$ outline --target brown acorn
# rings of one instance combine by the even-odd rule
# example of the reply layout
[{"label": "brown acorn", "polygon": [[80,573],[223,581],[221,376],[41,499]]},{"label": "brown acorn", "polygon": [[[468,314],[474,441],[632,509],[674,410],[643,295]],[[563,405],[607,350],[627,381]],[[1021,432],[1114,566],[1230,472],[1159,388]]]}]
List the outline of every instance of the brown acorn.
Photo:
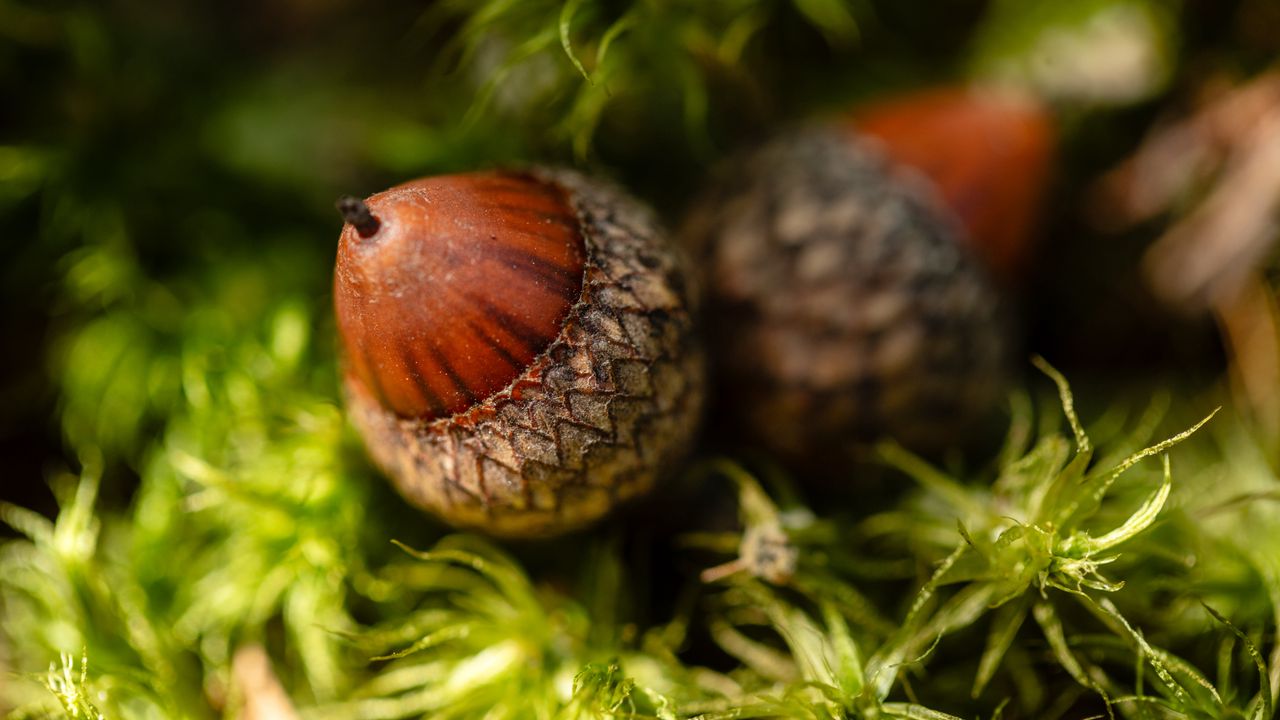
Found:
[{"label": "brown acorn", "polygon": [[945,87],[908,94],[860,107],[853,113],[851,128],[863,138],[875,138],[894,164],[924,174],[965,228],[961,238],[976,252],[986,269],[1007,286],[1017,287],[1025,276],[1032,249],[1032,239],[1052,166],[1055,131],[1048,109],[1034,97],[1008,89]]},{"label": "brown acorn", "polygon": [[694,436],[702,404],[703,354],[694,334],[695,288],[681,254],[668,243],[651,212],[616,188],[567,170],[477,173],[418,179],[360,201],[348,198],[338,203],[345,219],[335,270],[335,306],[343,345],[345,394],[350,413],[372,456],[408,500],[454,524],[505,536],[546,536],[581,527],[648,489],[684,457]]},{"label": "brown acorn", "polygon": [[[1025,157],[1016,151],[1012,160],[982,151],[985,138],[970,134],[951,151],[931,144],[927,127],[916,133],[881,123],[880,139],[851,131],[847,120],[798,127],[756,150],[730,160],[690,214],[683,233],[704,272],[715,374],[720,386],[720,416],[740,431],[739,439],[770,450],[794,465],[839,467],[859,443],[888,435],[924,451],[950,446],[1003,395],[1011,337],[1001,295],[973,247],[988,240],[988,226],[1000,231],[1002,184],[1020,182],[998,172]],[[893,138],[930,148],[933,165],[944,170],[936,182],[925,170],[899,160]],[[928,102],[928,113],[969,112],[959,97],[959,108]],[[969,208],[948,205],[949,197],[965,199]],[[947,121],[923,123],[949,132]]]}]

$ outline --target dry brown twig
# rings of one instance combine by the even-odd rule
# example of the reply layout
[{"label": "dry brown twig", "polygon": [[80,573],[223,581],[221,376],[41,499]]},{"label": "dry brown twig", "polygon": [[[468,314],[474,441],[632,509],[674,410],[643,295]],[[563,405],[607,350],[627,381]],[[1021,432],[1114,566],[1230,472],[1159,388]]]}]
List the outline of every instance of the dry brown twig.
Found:
[{"label": "dry brown twig", "polygon": [[1234,89],[1211,92],[1205,104],[1190,117],[1158,128],[1136,153],[1100,180],[1092,196],[1095,225],[1107,230],[1121,230],[1165,212],[1178,211],[1177,206],[1191,200],[1189,207],[1148,250],[1143,273],[1155,294],[1167,303],[1191,311],[1203,310],[1240,292],[1250,273],[1265,258],[1277,234],[1276,218],[1280,211],[1280,71],[1272,71]]}]

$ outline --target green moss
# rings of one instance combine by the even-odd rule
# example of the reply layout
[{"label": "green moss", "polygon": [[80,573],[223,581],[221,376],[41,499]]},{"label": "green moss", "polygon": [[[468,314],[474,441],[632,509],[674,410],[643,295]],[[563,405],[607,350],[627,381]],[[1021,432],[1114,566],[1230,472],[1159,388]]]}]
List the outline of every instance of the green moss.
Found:
[{"label": "green moss", "polygon": [[[853,522],[815,515],[783,487],[771,498],[746,469],[716,460],[695,473],[730,478],[741,496],[742,533],[690,535],[685,546],[729,553],[737,559],[706,571],[702,603],[668,625],[638,628],[619,615],[630,577],[614,547],[572,558],[569,576],[597,579],[584,594],[537,584],[518,561],[472,536],[448,536],[427,552],[388,553],[377,544],[395,537],[395,526],[375,521],[367,468],[349,449],[343,422],[328,393],[307,390],[315,366],[305,303],[290,299],[275,303],[254,333],[184,346],[187,388],[143,468],[141,484],[129,515],[94,510],[101,462],[92,453],[55,523],[10,506],[3,518],[27,538],[4,545],[2,592],[7,643],[31,670],[55,662],[50,695],[30,700],[39,673],[5,691],[21,714],[99,712],[112,717],[209,717],[226,695],[232,654],[243,643],[267,644],[293,700],[315,717],[589,717],[949,717],[1010,702],[1027,714],[1048,703],[1078,704],[1081,688],[1115,713],[1141,704],[1178,716],[1271,716],[1269,621],[1203,609],[1196,633],[1186,632],[1187,612],[1164,615],[1126,598],[1171,587],[1198,602],[1195,586],[1222,571],[1225,557],[1271,582],[1236,585],[1233,609],[1257,603],[1275,610],[1274,556],[1216,526],[1204,528],[1183,519],[1197,506],[1175,491],[1168,453],[1206,422],[1142,449],[1159,413],[1149,413],[1096,447],[1073,413],[1070,392],[1055,370],[1072,435],[1050,429],[1034,440],[1029,405],[1020,401],[998,473],[961,482],[894,445],[882,445],[881,457],[920,484],[895,507]],[[691,630],[709,636],[733,663],[714,670],[681,661]],[[968,673],[970,686],[954,697],[942,682],[928,692],[911,689],[923,678],[948,677]],[[1219,677],[1210,680],[1200,644],[1220,638]],[[1025,667],[1030,655],[1059,665],[1059,674]],[[218,312],[198,329],[206,340],[218,337]],[[1171,554],[1196,558],[1171,572],[1160,567]],[[906,573],[866,571],[867,556]],[[1162,472],[1142,472],[1142,459],[1163,456]],[[65,658],[83,657],[77,677]],[[1174,538],[1156,531],[1178,522]],[[1169,519],[1170,501],[1183,506]]]}]

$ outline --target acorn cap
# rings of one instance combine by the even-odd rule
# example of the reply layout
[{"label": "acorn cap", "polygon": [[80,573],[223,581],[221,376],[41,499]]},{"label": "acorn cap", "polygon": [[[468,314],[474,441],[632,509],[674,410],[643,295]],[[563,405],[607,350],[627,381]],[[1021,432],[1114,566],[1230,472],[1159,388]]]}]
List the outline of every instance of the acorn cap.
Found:
[{"label": "acorn cap", "polygon": [[363,201],[377,228],[353,211],[342,233],[335,272],[335,301],[344,348],[344,388],[350,414],[374,459],[409,501],[455,524],[506,536],[543,536],[586,525],[620,503],[645,492],[683,458],[692,443],[703,402],[703,355],[694,335],[694,290],[683,256],[668,244],[651,212],[614,187],[569,171],[539,169],[520,173],[479,173],[413,181]]},{"label": "acorn cap", "polygon": [[858,442],[889,435],[921,450],[955,444],[968,424],[999,398],[1005,374],[1008,330],[996,291],[972,252],[959,240],[963,230],[922,176],[899,174],[878,143],[857,140],[840,124],[799,127],[756,151],[730,160],[690,215],[683,234],[704,271],[715,370],[721,393],[719,416],[745,433],[744,439],[771,450],[794,465],[838,467]]},{"label": "acorn cap", "polygon": [[967,238],[990,271],[1007,284],[1017,286],[1024,274],[1031,250],[1031,238],[1047,187],[1054,145],[1055,127],[1047,108],[1033,97],[1011,89],[951,87],[918,92],[866,105],[853,112],[852,127],[860,136],[878,138],[890,158],[901,167],[908,167],[927,175],[965,227]]}]

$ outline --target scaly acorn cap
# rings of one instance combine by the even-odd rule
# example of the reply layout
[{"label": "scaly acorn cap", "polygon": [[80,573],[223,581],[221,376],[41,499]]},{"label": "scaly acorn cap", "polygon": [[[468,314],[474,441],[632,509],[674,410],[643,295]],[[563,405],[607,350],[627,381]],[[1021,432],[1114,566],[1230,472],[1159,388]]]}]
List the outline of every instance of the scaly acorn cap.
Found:
[{"label": "scaly acorn cap", "polygon": [[877,141],[856,138],[843,123],[798,127],[756,150],[729,160],[691,211],[682,234],[704,274],[714,372],[720,391],[718,417],[739,430],[738,439],[772,451],[792,465],[830,470],[842,467],[858,443],[889,435],[919,450],[954,445],[971,422],[1001,397],[1006,375],[1009,333],[997,291],[963,238],[964,228],[922,173],[900,171]]},{"label": "scaly acorn cap", "polygon": [[611,185],[565,170],[536,169],[522,172],[478,173],[420,179],[361,200],[339,202],[345,220],[335,270],[335,303],[344,350],[344,388],[349,413],[373,457],[408,500],[454,524],[508,537],[549,536],[587,525],[621,503],[644,493],[677,466],[692,445],[703,403],[704,357],[695,333],[696,288],[681,252],[669,244],[651,211]]}]

